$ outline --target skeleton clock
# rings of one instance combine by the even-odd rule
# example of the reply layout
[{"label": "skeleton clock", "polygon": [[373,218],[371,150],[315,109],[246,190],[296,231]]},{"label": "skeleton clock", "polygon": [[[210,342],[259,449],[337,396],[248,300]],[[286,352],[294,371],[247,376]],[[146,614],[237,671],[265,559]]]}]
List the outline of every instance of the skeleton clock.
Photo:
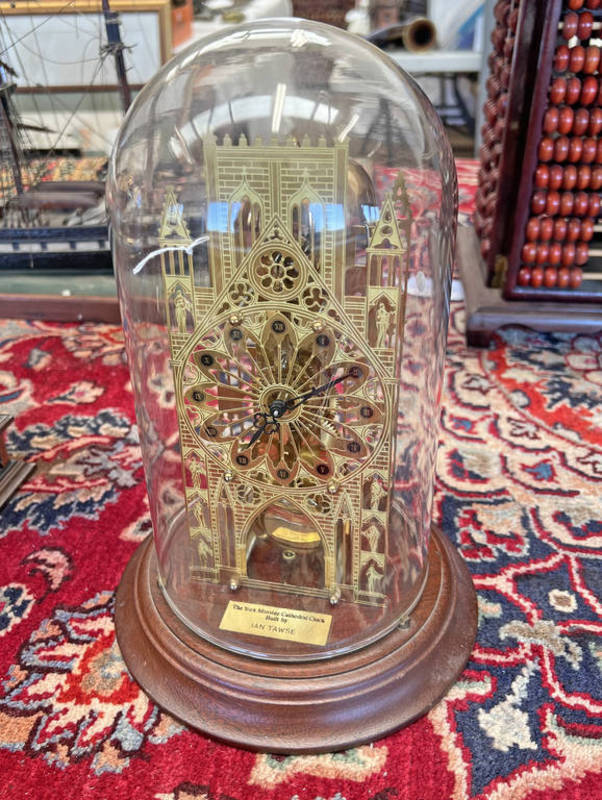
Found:
[{"label": "skeleton clock", "polygon": [[468,574],[448,540],[431,523],[433,475],[456,209],[455,173],[449,147],[433,110],[412,81],[368,44],[327,26],[296,20],[272,20],[229,30],[193,45],[166,66],[140,95],[123,126],[113,156],[109,183],[115,257],[154,533],[128,564],[117,597],[117,629],[120,646],[133,674],[158,703],[197,728],[243,746],[290,752],[337,749],[387,733],[428,709],[449,687],[467,660],[475,632],[474,592]]}]

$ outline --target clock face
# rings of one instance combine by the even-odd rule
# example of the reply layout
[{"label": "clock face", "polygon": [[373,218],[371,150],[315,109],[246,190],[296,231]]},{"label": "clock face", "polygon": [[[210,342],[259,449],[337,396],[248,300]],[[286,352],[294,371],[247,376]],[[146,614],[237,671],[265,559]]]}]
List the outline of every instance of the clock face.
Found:
[{"label": "clock face", "polygon": [[191,338],[178,389],[189,427],[198,445],[226,471],[253,484],[286,487],[293,492],[332,488],[358,474],[371,462],[381,446],[387,417],[386,396],[378,369],[367,351],[334,319],[306,311],[279,311],[272,308],[254,306],[216,320],[212,326]]}]

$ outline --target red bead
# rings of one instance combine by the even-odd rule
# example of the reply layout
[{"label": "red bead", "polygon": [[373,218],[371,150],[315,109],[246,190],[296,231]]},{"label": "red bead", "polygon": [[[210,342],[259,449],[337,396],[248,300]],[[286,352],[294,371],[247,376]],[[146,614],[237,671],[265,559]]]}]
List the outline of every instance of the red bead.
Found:
[{"label": "red bead", "polygon": [[581,82],[579,78],[573,76],[567,80],[566,101],[567,104],[572,105],[576,103],[580,95],[581,89]]},{"label": "red bead", "polygon": [[517,283],[521,286],[528,286],[531,280],[531,270],[527,267],[520,267],[517,278]]},{"label": "red bead", "polygon": [[573,129],[572,131],[574,135],[579,136],[585,133],[586,130],[589,123],[590,116],[588,111],[584,108],[578,108],[574,115]]},{"label": "red bead", "polygon": [[589,116],[589,123],[588,127],[587,132],[589,136],[594,137],[598,135],[602,129],[602,108],[593,108]]},{"label": "red bead", "polygon": [[591,105],[598,94],[598,82],[596,78],[592,76],[587,76],[583,81],[580,96],[580,102],[585,106]]},{"label": "red bead", "polygon": [[483,258],[487,258],[489,254],[490,250],[490,241],[487,239],[483,239],[481,242],[480,247],[481,253],[483,257]]},{"label": "red bead", "polygon": [[587,0],[586,5],[587,9],[595,10],[599,8],[601,0]]},{"label": "red bead", "polygon": [[558,271],[557,276],[557,287],[562,289],[567,288],[569,284],[570,274],[569,270],[565,267],[561,267]]},{"label": "red bead", "polygon": [[556,126],[559,133],[564,134],[571,132],[573,126],[574,114],[573,109],[568,106],[565,106],[560,109],[558,113],[557,126]]},{"label": "red bead", "polygon": [[551,245],[550,243],[548,260],[551,265],[557,265],[560,263],[562,254],[562,245],[558,242],[553,242]]},{"label": "red bead", "polygon": [[569,152],[570,142],[567,136],[560,136],[553,142],[553,151],[555,160],[559,162],[563,162],[567,159]]},{"label": "red bead", "polygon": [[573,138],[570,140],[569,147],[568,160],[573,163],[578,161],[581,159],[583,148],[583,141],[579,138]]},{"label": "red bead", "polygon": [[572,213],[573,209],[574,199],[573,193],[569,192],[563,192],[560,198],[560,216],[568,216]]},{"label": "red bead", "polygon": [[576,249],[574,243],[570,243],[563,246],[562,258],[562,262],[563,266],[569,267],[573,265],[574,263]]},{"label": "red bead", "polygon": [[594,166],[592,169],[592,173],[590,183],[590,189],[595,190],[599,190],[602,186],[602,167],[598,166]]},{"label": "red bead", "polygon": [[547,196],[546,203],[546,213],[554,217],[558,212],[560,207],[560,194],[556,191],[550,191]]},{"label": "red bead", "polygon": [[539,144],[538,153],[539,160],[543,162],[548,162],[553,158],[554,154],[554,142],[550,137],[545,137],[541,139]]},{"label": "red bead", "polygon": [[528,221],[526,228],[526,238],[531,242],[536,241],[539,237],[540,223],[538,217],[531,217]]},{"label": "red bead", "polygon": [[586,48],[584,62],[582,69],[587,74],[594,74],[598,68],[600,61],[600,48],[591,45]]},{"label": "red bead", "polygon": [[549,169],[549,189],[559,189],[562,185],[564,173],[564,168],[558,164],[552,164]]},{"label": "red bead", "polygon": [[586,242],[590,241],[593,237],[594,233],[594,219],[587,218],[582,221],[580,228],[580,236],[581,240]]},{"label": "red bead", "polygon": [[[552,82],[549,94],[550,100],[554,105],[559,105],[564,101],[567,87],[567,83],[566,78],[560,77],[556,77]],[[597,84],[596,82],[595,92],[597,95]]]},{"label": "red bead", "polygon": [[592,137],[588,137],[583,140],[582,146],[581,159],[584,163],[588,164],[593,162],[596,158],[597,146],[597,140]]},{"label": "red bead", "polygon": [[[548,108],[544,116],[543,128],[546,133],[552,133],[556,131],[558,127],[559,119],[559,109],[555,106],[551,106],[553,107]],[[568,131],[564,131],[565,133]]]},{"label": "red bead", "polygon": [[582,225],[580,220],[576,218],[573,218],[568,221],[567,230],[567,235],[566,237],[567,241],[572,242],[576,241],[580,237]]},{"label": "red bead", "polygon": [[501,116],[505,117],[507,111],[508,101],[508,92],[503,92],[500,96],[497,102],[497,111]]},{"label": "red bead", "polygon": [[561,45],[556,49],[554,61],[554,67],[555,71],[560,72],[564,72],[567,70],[569,63],[569,55],[570,57],[569,48],[565,45]]},{"label": "red bead", "polygon": [[577,171],[577,178],[576,185],[579,190],[583,190],[589,187],[590,182],[591,178],[591,168],[586,165],[580,165]]},{"label": "red bead", "polygon": [[569,70],[574,73],[581,72],[584,66],[586,54],[585,49],[580,44],[570,49],[569,54]]},{"label": "red bead", "polygon": [[588,217],[597,218],[600,213],[600,196],[596,193],[592,193],[589,196]]},{"label": "red bead", "polygon": [[577,37],[581,40],[589,39],[591,35],[594,19],[593,15],[588,10],[578,15]]},{"label": "red bead", "polygon": [[589,201],[589,197],[586,192],[580,191],[574,196],[573,212],[575,215],[581,217],[586,215],[588,210]]},{"label": "red bead", "polygon": [[565,239],[567,232],[567,225],[566,221],[562,218],[558,218],[553,222],[554,228],[554,236],[555,240],[561,242]]},{"label": "red bead", "polygon": [[531,202],[531,210],[534,215],[538,215],[544,212],[546,205],[546,199],[547,201],[546,193],[542,191],[536,191],[533,195]]},{"label": "red bead", "polygon": [[597,143],[596,156],[595,160],[597,164],[602,164],[602,138],[600,138]]},{"label": "red bead", "polygon": [[589,245],[585,242],[578,242],[576,245],[575,264],[579,266],[583,266],[587,263],[589,256]]},{"label": "red bead", "polygon": [[536,264],[543,264],[547,263],[549,255],[549,245],[545,243],[541,243],[536,246]]},{"label": "red bead", "polygon": [[582,8],[584,1],[585,0],[568,0],[567,4],[570,9],[573,10],[578,10]]},{"label": "red bead", "polygon": [[539,188],[547,188],[549,180],[549,167],[545,164],[539,164],[536,169],[535,176],[535,185]]},{"label": "red bead", "polygon": [[555,286],[557,281],[557,269],[554,267],[546,267],[544,274],[544,283],[547,288],[551,288]]},{"label": "red bead", "polygon": [[544,272],[543,267],[538,267],[532,268],[531,277],[531,286],[535,288],[539,288],[543,285]]},{"label": "red bead", "polygon": [[541,219],[540,226],[540,239],[545,242],[549,241],[552,237],[554,228],[554,220],[550,217],[546,217]]},{"label": "red bead", "polygon": [[569,284],[572,289],[578,289],[582,282],[582,271],[580,267],[575,267],[570,270]]},{"label": "red bead", "polygon": [[522,260],[527,263],[534,263],[536,260],[537,250],[537,246],[533,241],[528,241],[523,245],[521,253]]},{"label": "red bead", "polygon": [[576,13],[569,11],[564,15],[562,30],[562,37],[567,41],[576,35],[579,23],[579,17]]},{"label": "red bead", "polygon": [[572,190],[575,186],[577,179],[577,168],[572,164],[570,164],[565,167],[564,172],[562,186],[565,190]]}]

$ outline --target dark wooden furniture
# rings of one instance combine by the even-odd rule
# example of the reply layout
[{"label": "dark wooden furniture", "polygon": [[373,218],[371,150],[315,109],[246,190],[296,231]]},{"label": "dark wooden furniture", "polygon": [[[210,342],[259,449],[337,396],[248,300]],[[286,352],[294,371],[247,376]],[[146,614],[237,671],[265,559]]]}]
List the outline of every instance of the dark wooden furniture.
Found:
[{"label": "dark wooden furniture", "polygon": [[132,674],[153,699],[188,724],[225,742],[267,752],[298,753],[340,750],[381,737],[419,717],[439,701],[460,674],[472,650],[477,625],[476,598],[469,571],[454,547],[437,528],[433,528],[429,557],[429,575],[422,595],[410,616],[392,633],[361,650],[329,659],[295,663],[258,660],[226,651],[193,634],[172,611],[160,589],[154,546],[150,537],[142,544],[126,568],[116,598],[116,626],[119,645]]},{"label": "dark wooden furniture", "polygon": [[[499,302],[508,301],[529,301],[517,304],[516,313],[526,325],[535,305],[540,311],[543,304],[602,304],[602,228],[597,222],[600,213],[602,181],[602,74],[600,67],[601,49],[597,43],[602,31],[602,5],[599,0],[498,0],[494,9],[496,24],[491,36],[493,50],[489,57],[490,75],[487,81],[488,98],[484,107],[483,144],[480,151],[481,164],[474,222],[480,243],[480,257],[476,263],[463,265],[465,281],[501,289]],[[551,326],[555,315],[562,324],[562,314],[551,311],[545,315]]]}]

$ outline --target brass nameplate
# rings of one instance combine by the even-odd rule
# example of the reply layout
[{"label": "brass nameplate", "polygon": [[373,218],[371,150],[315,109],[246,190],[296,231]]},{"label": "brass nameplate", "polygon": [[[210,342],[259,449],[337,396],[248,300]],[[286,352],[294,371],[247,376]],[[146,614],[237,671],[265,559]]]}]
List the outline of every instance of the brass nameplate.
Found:
[{"label": "brass nameplate", "polygon": [[238,633],[251,634],[275,639],[286,640],[316,645],[326,645],[332,619],[331,615],[321,614],[295,609],[291,609],[234,601],[230,601],[225,611],[220,624],[220,629]]}]

